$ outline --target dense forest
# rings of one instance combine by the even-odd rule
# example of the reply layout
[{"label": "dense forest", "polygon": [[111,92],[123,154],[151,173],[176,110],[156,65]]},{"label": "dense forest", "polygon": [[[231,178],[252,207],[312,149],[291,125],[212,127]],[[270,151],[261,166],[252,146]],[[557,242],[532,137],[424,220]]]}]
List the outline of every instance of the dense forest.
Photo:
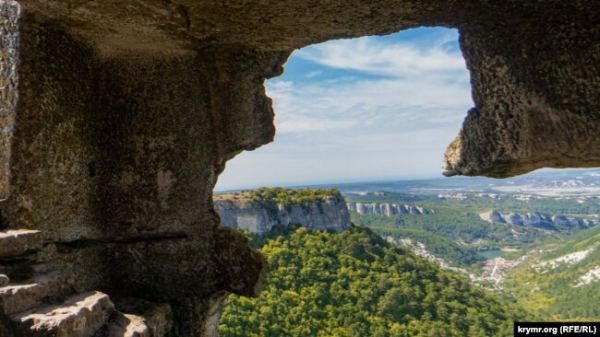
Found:
[{"label": "dense forest", "polygon": [[274,202],[280,205],[289,205],[293,203],[299,204],[303,206],[308,206],[309,203],[320,202],[324,201],[325,198],[330,197],[341,197],[341,193],[336,189],[289,189],[277,187],[271,188],[264,187],[250,191],[250,198],[254,201],[261,203],[266,202]]},{"label": "dense forest", "polygon": [[341,198],[341,194],[338,190],[333,188],[329,189],[289,189],[278,187],[269,188],[263,187],[254,190],[237,192],[230,195],[231,199],[242,198],[246,198],[260,204],[272,218],[276,218],[279,210],[280,205],[288,207],[292,205],[299,205],[305,209],[309,209],[311,204],[323,202],[327,198],[334,197]]},{"label": "dense forest", "polygon": [[467,281],[452,274],[402,248],[391,245],[367,228],[356,227],[343,233],[312,232],[300,227],[283,228],[279,227],[266,238],[252,237],[253,244],[260,247],[269,262],[270,270],[262,295],[256,300],[231,295],[219,329],[222,336],[436,336],[512,336],[512,321],[531,319],[513,305],[472,285]]}]

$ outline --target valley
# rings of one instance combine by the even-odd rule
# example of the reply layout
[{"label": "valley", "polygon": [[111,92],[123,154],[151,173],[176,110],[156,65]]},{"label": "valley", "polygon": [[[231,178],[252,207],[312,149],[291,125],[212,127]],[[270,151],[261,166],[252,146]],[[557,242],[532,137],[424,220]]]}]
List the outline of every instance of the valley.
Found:
[{"label": "valley", "polygon": [[[455,186],[435,186],[434,182],[361,183],[352,185],[320,186],[328,189],[303,188],[298,190],[275,188],[231,193],[214,197],[224,224],[248,235],[250,243],[264,253],[269,261],[271,271],[261,298],[254,300],[233,296],[229,301],[221,327],[223,336],[320,335],[352,336],[356,335],[389,336],[391,331],[406,335],[419,335],[421,331],[435,332],[438,336],[506,336],[513,320],[550,320],[594,321],[600,319],[597,303],[600,299],[600,228],[598,221],[600,198],[595,194],[573,194],[571,179],[596,184],[594,175],[592,181],[567,177],[566,194],[561,193],[559,179],[553,183],[553,194],[523,194],[516,184],[512,186],[520,193],[504,192],[496,188],[492,193],[480,180],[457,191]],[[461,304],[474,305],[484,315],[479,317]],[[468,324],[455,325],[456,317],[467,317]],[[265,226],[247,225],[259,218]],[[538,188],[530,179],[525,181],[529,189]],[[290,217],[295,208],[303,216]],[[460,293],[449,294],[450,289],[462,289]],[[482,298],[483,302],[473,302],[473,296]],[[512,317],[505,322],[499,317]]]},{"label": "valley", "polygon": [[[550,183],[545,179],[523,179],[524,186],[509,182],[510,189],[502,186],[484,186],[481,182],[463,187],[459,193],[455,187],[449,186],[432,189],[430,184],[410,182],[398,189],[399,183],[377,183],[371,189],[364,183],[360,192],[353,188],[347,189],[343,196],[351,203],[408,203],[422,209],[429,209],[427,216],[417,216],[405,213],[381,214],[350,212],[353,223],[368,227],[394,244],[405,247],[448,270],[463,276],[484,289],[502,294],[506,298],[522,305],[529,311],[546,319],[599,320],[600,316],[596,309],[581,309],[581,304],[600,300],[600,249],[598,220],[600,200],[594,189],[598,186],[597,173],[591,172],[587,178],[565,175],[564,181],[555,177]],[[586,187],[576,194],[574,186]],[[535,192],[529,195],[522,191]]]}]

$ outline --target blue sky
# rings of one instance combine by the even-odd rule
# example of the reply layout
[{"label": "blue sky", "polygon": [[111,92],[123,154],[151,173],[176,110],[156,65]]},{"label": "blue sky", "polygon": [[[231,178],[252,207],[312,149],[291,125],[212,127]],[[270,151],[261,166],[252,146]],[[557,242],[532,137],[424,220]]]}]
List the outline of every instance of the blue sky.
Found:
[{"label": "blue sky", "polygon": [[314,183],[326,183],[409,178],[440,177],[444,149],[456,137],[467,111],[472,105],[469,77],[458,43],[458,31],[441,28],[419,28],[381,37],[367,37],[356,39],[331,41],[295,51],[286,64],[284,74],[266,82],[267,93],[274,101],[276,133],[275,142],[253,151],[245,152],[228,162],[225,171],[220,177],[216,189],[221,190],[270,186],[289,186]]}]

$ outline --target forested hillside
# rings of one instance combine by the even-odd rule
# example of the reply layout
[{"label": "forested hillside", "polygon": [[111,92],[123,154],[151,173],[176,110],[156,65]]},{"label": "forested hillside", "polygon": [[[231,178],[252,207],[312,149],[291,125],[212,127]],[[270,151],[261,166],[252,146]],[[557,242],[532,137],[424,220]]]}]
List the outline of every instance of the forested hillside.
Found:
[{"label": "forested hillside", "polygon": [[353,223],[369,227],[379,233],[393,233],[399,229],[413,229],[425,231],[445,238],[454,242],[462,242],[474,247],[480,247],[521,245],[554,236],[556,234],[532,228],[493,224],[483,220],[475,213],[462,212],[459,210],[437,209],[435,213],[427,216],[421,216],[409,214],[396,215],[388,217],[381,215],[360,215],[351,211],[351,216]]},{"label": "forested hillside", "polygon": [[358,227],[342,233],[310,232],[303,228],[279,229],[266,238],[254,240],[254,245],[263,245],[261,249],[269,261],[270,272],[262,294],[258,300],[231,296],[222,320],[220,331],[222,336],[463,336],[512,336],[512,321],[530,318],[514,306],[423,259],[406,250],[390,244],[368,229]]},{"label": "forested hillside", "polygon": [[432,234],[423,230],[413,229],[396,229],[386,230],[384,229],[377,232],[389,241],[408,247],[412,250],[418,249],[420,244],[429,253],[434,256],[442,258],[449,266],[462,267],[472,267],[472,265],[483,261],[484,257],[478,254],[476,250],[468,247],[458,245],[442,236]]},{"label": "forested hillside", "polygon": [[536,312],[547,318],[585,320],[595,321],[600,320],[600,259],[600,227],[595,227],[574,235],[570,239],[540,246],[535,251],[531,252],[525,262],[509,272],[505,281],[506,295],[516,298],[518,302],[532,312]]},{"label": "forested hillside", "polygon": [[[432,195],[413,195],[389,192],[371,192],[358,194],[344,194],[346,199],[353,202],[372,203],[410,204],[425,209],[431,210],[427,216],[412,214],[393,214],[388,216],[379,214],[362,214],[350,211],[352,222],[358,225],[366,226],[383,237],[392,238],[399,243],[407,239],[424,245],[427,252],[455,267],[470,266],[482,259],[474,252],[501,249],[532,248],[549,240],[564,239],[597,223],[596,211],[600,210],[596,197],[556,198],[496,193],[463,193]],[[544,215],[544,219],[555,219],[556,223],[545,223],[535,224],[531,221],[519,224],[506,222],[502,223],[483,219],[483,213],[493,211],[497,214],[521,214],[524,220],[529,214],[533,218]]]}]

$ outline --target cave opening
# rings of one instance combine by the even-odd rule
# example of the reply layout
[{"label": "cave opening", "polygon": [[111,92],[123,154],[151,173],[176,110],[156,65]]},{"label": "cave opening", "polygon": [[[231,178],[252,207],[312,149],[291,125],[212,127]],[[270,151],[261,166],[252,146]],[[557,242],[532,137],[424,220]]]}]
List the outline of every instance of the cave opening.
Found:
[{"label": "cave opening", "polygon": [[[224,172],[219,176],[215,191],[217,195],[233,191],[234,197],[238,190],[280,186],[286,187],[357,182],[441,177],[441,164],[446,147],[456,137],[468,109],[472,107],[470,78],[458,42],[458,30],[444,28],[417,28],[385,36],[373,36],[344,40],[336,40],[306,47],[294,52],[285,65],[284,75],[266,81],[267,94],[273,101],[276,131],[275,141],[254,151],[243,152],[227,162]],[[243,326],[224,327],[238,316],[256,316],[248,311],[251,301],[235,296],[235,304],[227,307],[220,333],[228,336],[267,332],[245,331]],[[252,227],[252,215],[244,214],[237,218],[238,224],[244,221],[245,231]],[[277,308],[272,308],[267,312],[260,312],[259,317],[269,320],[277,316]],[[216,208],[225,227],[229,221],[217,201]],[[278,331],[290,335],[297,326]],[[403,329],[399,325],[389,330],[393,333]],[[273,301],[271,294],[262,297],[264,301]],[[302,333],[312,335],[312,327]],[[286,267],[295,268],[289,261]]]},{"label": "cave opening", "polygon": [[274,100],[276,134],[274,143],[250,152],[244,152],[228,162],[226,170],[220,175],[216,191],[265,186],[296,186],[301,185],[389,179],[438,177],[445,147],[456,137],[467,110],[473,106],[468,72],[458,44],[458,30],[443,28],[417,28],[385,36],[374,36],[325,42],[295,51],[286,63],[284,75],[266,81],[267,94]]},{"label": "cave opening", "polygon": [[[273,99],[277,132],[274,143],[249,152],[244,152],[228,162],[216,185],[215,194],[237,195],[237,191],[261,187],[314,188],[357,186],[364,182],[425,181],[441,177],[441,166],[446,148],[455,138],[468,111],[475,105],[471,96],[471,82],[458,41],[458,30],[444,28],[417,28],[389,35],[331,41],[303,48],[294,52],[285,65],[285,73],[266,82],[267,95]],[[434,262],[459,274],[464,272],[473,284],[492,292],[502,292],[504,286],[501,282],[517,264],[507,258],[534,241],[565,239],[578,231],[591,230],[599,223],[596,213],[600,180],[598,171],[572,170],[565,174],[553,169],[544,169],[532,175],[525,175],[499,183],[489,178],[451,178],[454,182],[434,193],[436,186],[429,186],[430,192],[407,197],[409,205],[386,202],[386,196],[360,194],[371,203],[361,210],[352,196],[348,205],[353,221],[391,243],[408,248],[417,254],[420,248]],[[324,242],[335,242],[322,250],[337,248],[335,241],[324,234],[307,235],[302,227],[292,232],[277,232],[288,241],[262,246],[268,240],[259,238],[265,231],[251,237],[250,242],[264,248],[269,261],[278,266],[272,281],[266,283],[268,294],[255,302],[234,295],[221,327],[224,336],[252,335],[257,321],[278,322],[268,329],[291,335],[299,331],[310,336],[318,329],[336,335],[379,335],[343,321],[331,326],[301,326],[311,321],[310,313],[325,314],[314,307],[331,293],[369,288],[336,279],[328,290],[323,292],[311,285],[305,290],[277,288],[274,283],[288,285],[295,276],[304,281],[327,279],[327,260],[334,250],[318,253],[301,262],[282,259],[282,254],[301,255],[304,249],[313,249]],[[382,291],[371,298],[354,298],[361,311],[383,316],[397,315],[395,308],[405,306],[406,287],[379,283],[373,285]],[[445,309],[433,314],[409,312],[381,330],[381,336],[404,334],[421,330],[442,333]],[[489,332],[475,323],[467,323],[461,327],[452,326],[452,335],[489,335],[490,331],[502,331],[503,323],[488,323]],[[448,209],[475,195],[481,199],[453,215]],[[350,255],[360,258],[372,252],[359,245],[349,247]],[[523,313],[514,307],[494,304],[515,320]],[[424,220],[414,220],[420,216],[448,218],[433,226]],[[513,300],[532,312],[525,297]],[[393,218],[393,226],[385,227],[381,215]],[[508,289],[517,289],[521,280],[516,278]],[[448,204],[439,209],[434,198]],[[345,187],[343,192],[346,197],[355,193]],[[245,225],[254,220],[244,213]],[[479,303],[481,313],[490,309]],[[442,223],[449,229],[432,228]],[[444,250],[445,257],[439,259],[438,252]],[[482,231],[487,233],[484,240],[478,236]],[[436,305],[443,308],[448,304],[442,301]],[[236,227],[255,233],[250,227]],[[432,315],[439,321],[430,325]],[[432,208],[418,207],[429,202]],[[414,223],[422,224],[424,228],[415,228]],[[440,292],[449,291],[445,285]]]}]

